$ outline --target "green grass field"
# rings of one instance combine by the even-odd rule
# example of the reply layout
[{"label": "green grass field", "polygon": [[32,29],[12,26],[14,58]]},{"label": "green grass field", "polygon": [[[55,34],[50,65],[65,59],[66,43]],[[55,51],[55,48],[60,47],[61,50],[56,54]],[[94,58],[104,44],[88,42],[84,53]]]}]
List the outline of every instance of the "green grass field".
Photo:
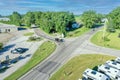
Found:
[{"label": "green grass field", "polygon": [[23,66],[15,72],[6,78],[4,79],[7,80],[15,80],[19,78],[31,69],[41,62],[45,59],[51,54],[53,53],[53,52],[56,48],[56,47],[55,43],[48,41],[47,41],[43,43],[34,54],[30,60],[28,61],[30,62],[28,62]]},{"label": "green grass field", "polygon": [[77,37],[89,31],[91,29],[84,27],[82,27],[73,31],[68,32],[67,35],[68,39],[70,37]]},{"label": "green grass field", "polygon": [[101,64],[102,64],[108,60],[111,60],[115,58],[116,57],[106,55],[94,54],[83,54],[78,56],[77,56],[73,58],[68,62],[61,68],[52,76],[50,80],[79,80],[77,79],[82,78],[82,73],[83,73],[85,69],[90,68],[92,69]]},{"label": "green grass field", "polygon": [[114,33],[110,33],[106,32],[105,35],[108,40],[108,41],[103,40],[102,36],[103,38],[102,34],[103,36],[103,32],[101,31],[97,33],[91,38],[91,42],[97,45],[110,48],[119,49],[120,51],[120,38],[118,38],[118,36],[120,32],[120,30],[116,30],[116,32]]},{"label": "green grass field", "polygon": [[35,34],[32,32],[28,32],[30,33],[25,33],[24,36],[31,36]]}]

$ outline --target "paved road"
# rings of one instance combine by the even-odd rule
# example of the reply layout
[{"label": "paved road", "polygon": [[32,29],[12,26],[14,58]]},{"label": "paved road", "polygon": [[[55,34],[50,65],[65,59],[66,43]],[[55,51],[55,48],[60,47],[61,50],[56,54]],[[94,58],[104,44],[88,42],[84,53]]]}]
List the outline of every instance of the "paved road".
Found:
[{"label": "paved road", "polygon": [[[29,72],[18,80],[49,80],[49,77],[58,69],[64,64],[64,62],[68,60],[72,53],[73,53],[77,50],[76,49],[79,51],[77,52],[83,52],[81,51],[86,52],[82,50],[88,50],[89,54],[91,50],[92,51],[103,53],[109,53],[113,55],[120,56],[120,55],[116,54],[120,51],[116,52],[118,51],[114,50],[108,49],[109,50],[108,52],[107,49],[108,48],[102,48],[94,45],[89,42],[89,38],[96,32],[97,32],[97,30],[95,31],[91,31],[87,33],[86,34],[81,36],[74,40],[66,42],[68,41],[66,39],[64,43],[59,43],[59,44],[55,52],[45,60],[36,67]],[[47,36],[44,34],[39,33],[38,35],[45,37]],[[55,39],[51,38],[49,39],[53,40]],[[117,53],[113,54],[115,52],[114,51]],[[49,38],[48,35],[47,38]],[[78,47],[79,49],[77,49]]]}]

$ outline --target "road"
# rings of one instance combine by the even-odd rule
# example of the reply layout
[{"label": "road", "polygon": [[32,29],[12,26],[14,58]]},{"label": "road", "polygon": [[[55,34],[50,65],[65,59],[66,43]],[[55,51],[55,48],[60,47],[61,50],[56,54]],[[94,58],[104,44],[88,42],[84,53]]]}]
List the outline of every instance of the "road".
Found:
[{"label": "road", "polygon": [[[108,50],[107,52],[107,48],[102,48],[92,44],[89,41],[90,37],[98,31],[96,30],[97,31],[92,31],[91,29],[91,31],[79,37],[74,40],[66,42],[68,41],[66,39],[65,42],[61,43],[59,43],[57,48],[55,52],[45,60],[37,66],[34,68],[29,72],[20,78],[19,80],[49,80],[50,76],[63,65],[76,50],[76,49],[80,51],[78,52],[86,52],[82,50],[87,50],[90,54],[90,51],[93,51],[103,53],[108,53],[110,52],[110,54],[118,56],[120,56],[119,51],[115,50],[108,49],[109,51]],[[54,40],[54,38],[50,38],[50,37],[44,34],[42,34],[38,32],[38,35],[45,37],[49,39]],[[115,54],[112,53],[116,52],[115,53]],[[99,31],[99,28],[98,29]],[[78,48],[80,49],[77,49]]]}]

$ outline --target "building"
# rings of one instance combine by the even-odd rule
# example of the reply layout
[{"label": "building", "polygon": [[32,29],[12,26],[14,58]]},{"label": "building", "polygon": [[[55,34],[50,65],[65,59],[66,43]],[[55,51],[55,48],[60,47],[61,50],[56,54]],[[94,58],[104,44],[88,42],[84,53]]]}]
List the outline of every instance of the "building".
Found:
[{"label": "building", "polygon": [[37,27],[34,23],[33,25],[32,23],[31,28],[37,28]]},{"label": "building", "polygon": [[79,28],[81,24],[75,22],[75,23],[72,24],[72,28],[74,29]]},{"label": "building", "polygon": [[105,64],[116,69],[120,70],[120,63],[118,63],[115,61],[110,61],[110,60],[105,63]]},{"label": "building", "polygon": [[98,67],[98,71],[103,73],[107,75],[113,80],[120,80],[120,70],[118,70],[109,66],[105,65],[102,65]]},{"label": "building", "polygon": [[1,21],[10,21],[10,19],[5,17],[1,17],[0,20]]},{"label": "building", "polygon": [[18,31],[18,27],[17,27],[13,25],[1,24],[0,25],[0,33],[9,32],[13,32]]},{"label": "building", "polygon": [[104,74],[101,73],[94,70],[88,69],[86,69],[83,74],[83,76],[82,80],[110,80],[110,78]]}]

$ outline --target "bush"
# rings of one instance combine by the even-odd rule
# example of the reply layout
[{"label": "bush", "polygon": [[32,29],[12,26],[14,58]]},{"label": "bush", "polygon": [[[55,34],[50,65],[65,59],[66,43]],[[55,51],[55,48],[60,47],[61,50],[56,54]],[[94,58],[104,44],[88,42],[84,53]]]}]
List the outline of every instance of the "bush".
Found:
[{"label": "bush", "polygon": [[35,41],[36,40],[35,37],[29,37],[30,42],[31,41]]},{"label": "bush", "polygon": [[32,36],[31,38],[30,36],[28,41],[39,41],[43,39],[39,37]]},{"label": "bush", "polygon": [[117,31],[113,28],[108,28],[107,31],[113,33]]},{"label": "bush", "polygon": [[120,37],[120,32],[118,35],[119,39]]},{"label": "bush", "polygon": [[0,49],[4,48],[3,47],[3,43],[0,43]]},{"label": "bush", "polygon": [[104,37],[104,41],[110,41],[110,39],[106,37]]}]

